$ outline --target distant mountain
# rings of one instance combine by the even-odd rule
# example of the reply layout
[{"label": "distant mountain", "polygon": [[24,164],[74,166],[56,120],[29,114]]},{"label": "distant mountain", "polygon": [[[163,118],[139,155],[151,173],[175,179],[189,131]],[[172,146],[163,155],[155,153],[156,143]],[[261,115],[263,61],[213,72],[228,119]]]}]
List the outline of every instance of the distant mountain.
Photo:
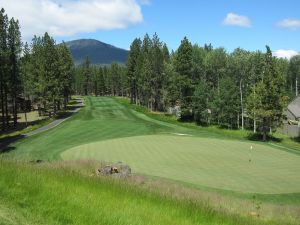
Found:
[{"label": "distant mountain", "polygon": [[116,62],[121,64],[125,64],[128,55],[128,51],[93,39],[79,39],[81,40],[77,40],[66,42],[66,44],[69,48],[72,54],[74,61],[76,65],[81,64],[86,59],[87,55],[92,64],[100,65],[101,64],[111,64],[112,62]]}]

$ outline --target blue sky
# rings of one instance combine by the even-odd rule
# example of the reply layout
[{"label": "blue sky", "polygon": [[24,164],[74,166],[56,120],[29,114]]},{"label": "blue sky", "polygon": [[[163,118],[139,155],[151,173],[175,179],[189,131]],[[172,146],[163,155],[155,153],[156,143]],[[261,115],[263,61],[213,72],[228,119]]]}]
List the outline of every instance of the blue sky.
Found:
[{"label": "blue sky", "polygon": [[[20,17],[21,25],[24,30],[24,39],[28,39],[35,33],[39,35],[48,30],[58,41],[65,40],[71,40],[79,38],[94,38],[122,48],[129,49],[130,44],[135,37],[143,37],[146,32],[152,35],[156,31],[162,41],[166,42],[170,49],[176,49],[179,45],[182,38],[186,35],[192,43],[197,43],[201,46],[205,43],[211,43],[215,47],[223,47],[229,51],[239,47],[249,50],[264,50],[267,43],[273,51],[281,50],[285,54],[295,54],[300,51],[300,0],[197,0],[89,0],[0,0],[0,2],[11,16]],[[28,16],[24,10],[25,1],[27,6]],[[20,1],[24,4],[16,4]]]},{"label": "blue sky", "polygon": [[[221,46],[230,51],[238,47],[241,47],[250,50],[264,49],[266,44],[270,45],[272,49],[290,49],[300,51],[300,29],[293,30],[277,26],[277,23],[283,19],[290,18],[300,19],[300,0],[273,1],[269,0],[228,0],[224,1],[218,0],[199,1],[193,0],[162,0],[152,0],[150,5],[143,5],[142,9],[144,20],[142,24],[136,25],[123,30],[105,31],[100,31],[91,35],[85,35],[85,37],[91,37],[112,43],[123,48],[128,48],[129,44],[135,36],[141,37],[147,32],[150,34],[157,32],[160,38],[167,43],[170,48],[176,49],[180,43],[181,39],[186,36],[194,43],[202,45],[205,43],[211,43],[215,46]],[[228,13],[232,13],[247,16],[251,22],[251,27],[231,26],[222,23]]]}]

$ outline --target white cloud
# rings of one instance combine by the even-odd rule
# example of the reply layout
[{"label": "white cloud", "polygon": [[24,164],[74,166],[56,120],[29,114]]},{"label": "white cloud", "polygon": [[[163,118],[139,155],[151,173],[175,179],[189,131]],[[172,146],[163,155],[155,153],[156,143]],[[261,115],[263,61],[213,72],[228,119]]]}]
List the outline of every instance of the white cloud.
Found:
[{"label": "white cloud", "polygon": [[286,28],[290,29],[295,30],[299,28],[300,28],[300,20],[294,19],[285,19],[283,20],[278,22],[277,25],[278,26],[284,28]]},{"label": "white cloud", "polygon": [[140,4],[145,5],[151,5],[151,0],[139,0]]},{"label": "white cloud", "polygon": [[232,13],[228,13],[223,21],[224,26],[225,25],[232,26],[251,27],[251,22],[249,18],[245,16],[239,15]]},{"label": "white cloud", "polygon": [[293,57],[294,56],[299,55],[300,53],[294,50],[290,50],[280,49],[278,50],[273,52],[273,56],[275,56],[279,58],[285,58],[289,59]]},{"label": "white cloud", "polygon": [[118,29],[125,28],[131,25],[141,23],[143,19],[140,5],[135,0],[55,0],[0,0],[0,6],[4,8],[9,17],[14,17],[19,19],[23,37],[30,38],[35,34],[40,35],[47,31],[54,36],[71,36],[83,32],[94,32],[98,30]]}]

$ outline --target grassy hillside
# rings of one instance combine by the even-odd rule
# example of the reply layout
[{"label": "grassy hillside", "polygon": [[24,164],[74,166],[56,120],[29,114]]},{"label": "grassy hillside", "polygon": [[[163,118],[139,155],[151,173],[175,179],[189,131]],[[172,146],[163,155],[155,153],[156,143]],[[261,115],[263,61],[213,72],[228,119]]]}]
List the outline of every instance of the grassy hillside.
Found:
[{"label": "grassy hillside", "polygon": [[198,186],[247,193],[275,194],[294,193],[300,192],[300,156],[275,148],[270,145],[248,141],[235,140],[229,141],[223,136],[207,132],[153,119],[142,113],[136,111],[112,98],[102,97],[86,97],[86,106],[74,117],[54,129],[33,137],[21,141],[10,147],[12,151],[7,155],[16,159],[29,160],[36,159],[49,160],[66,159],[64,160],[93,159],[116,162],[122,161],[131,165],[136,173],[176,180]]},{"label": "grassy hillside", "polygon": [[158,224],[165,225],[190,225],[195,224],[204,225],[255,224],[283,224],[278,221],[263,222],[249,216],[243,217],[215,211],[203,202],[187,200],[183,198],[179,199],[137,187],[126,182],[95,177],[85,177],[69,170],[49,165],[29,165],[13,163],[8,163],[1,160],[0,167],[0,224],[11,225],[36,224],[41,225],[72,224],[107,225],[111,224],[116,225],[120,224],[125,225],[154,225]]},{"label": "grassy hillside", "polygon": [[[245,216],[254,210],[262,214],[261,218],[271,224],[280,219],[285,222],[280,224],[296,224],[299,215],[300,191],[300,155],[271,145],[238,138],[189,125],[182,125],[166,117],[158,119],[139,109],[135,110],[125,102],[110,97],[85,97],[85,107],[70,119],[53,129],[32,137],[24,139],[10,146],[10,150],[2,156],[7,160],[28,161],[40,159],[50,163],[35,166],[1,161],[0,176],[0,216],[7,219],[9,214],[15,215],[17,221],[25,217],[29,224],[87,224],[79,222],[91,217],[89,224],[100,224],[99,215],[104,218],[102,224],[242,224],[253,223],[248,218],[244,219],[233,214]],[[175,201],[172,196],[160,198],[154,193],[139,189],[144,183],[134,187],[101,179],[79,175],[69,170],[53,168],[53,163],[80,159],[90,159],[104,161],[123,161],[131,166],[135,174],[140,174],[155,182],[162,180],[205,192],[199,204],[194,202],[198,193],[188,194],[190,198]],[[213,213],[203,202],[208,198],[213,199]],[[120,196],[118,189],[130,194],[119,202]],[[147,217],[159,217],[163,219],[155,223]],[[173,193],[180,196],[183,190],[179,188]],[[96,168],[89,168],[88,175],[94,172]],[[109,202],[106,209],[101,199]],[[171,186],[167,184],[163,189],[169,190]],[[39,217],[34,217],[34,211],[38,212]],[[49,214],[49,221],[43,218]],[[154,190],[162,189],[156,185]],[[120,216],[119,210],[125,208]],[[141,212],[136,205],[141,205]],[[79,216],[80,211],[83,215]]]}]

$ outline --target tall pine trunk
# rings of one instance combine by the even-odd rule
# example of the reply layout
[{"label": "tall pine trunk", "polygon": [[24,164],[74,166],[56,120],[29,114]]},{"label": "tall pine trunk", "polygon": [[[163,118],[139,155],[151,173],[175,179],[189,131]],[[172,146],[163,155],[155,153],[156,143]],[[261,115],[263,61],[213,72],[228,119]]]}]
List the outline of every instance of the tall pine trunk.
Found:
[{"label": "tall pine trunk", "polygon": [[295,95],[298,96],[298,81],[296,77],[295,86]]},{"label": "tall pine trunk", "polygon": [[240,81],[240,97],[241,111],[241,119],[242,125],[241,123],[242,129],[243,131],[244,129],[244,111],[243,102],[243,98],[242,83],[242,78]]},{"label": "tall pine trunk", "polygon": [[8,92],[6,87],[5,90],[5,95],[4,93],[5,97],[5,125],[7,129],[9,126],[10,119],[9,119],[8,104]]},{"label": "tall pine trunk", "polygon": [[26,128],[28,126],[27,113],[27,103],[25,98],[24,105],[24,112],[25,118],[25,122]]},{"label": "tall pine trunk", "polygon": [[4,94],[3,81],[1,81],[0,87],[1,91],[0,89],[1,97],[1,108],[2,124],[2,131],[5,131],[5,109],[4,104],[5,106],[4,101]]}]

